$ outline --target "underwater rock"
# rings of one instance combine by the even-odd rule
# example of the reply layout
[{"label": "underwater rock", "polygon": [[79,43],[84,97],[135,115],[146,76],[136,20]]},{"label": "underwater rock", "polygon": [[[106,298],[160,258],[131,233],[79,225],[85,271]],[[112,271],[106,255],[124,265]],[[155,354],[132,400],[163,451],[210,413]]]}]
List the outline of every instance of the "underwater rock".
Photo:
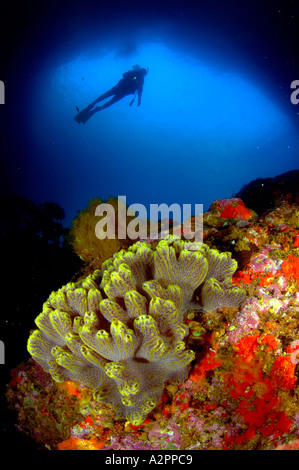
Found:
[{"label": "underwater rock", "polygon": [[246,206],[252,209],[259,214],[261,214],[267,210],[273,208],[277,200],[283,196],[289,195],[290,198],[295,202],[299,203],[299,170],[292,170],[272,178],[259,178],[254,180],[242,187],[240,191],[234,196],[242,199]]},{"label": "underwater rock", "polygon": [[[101,293],[100,310],[102,315],[106,315],[102,328],[107,332],[111,345],[118,335],[110,331],[113,312],[117,312],[118,320],[131,330],[131,337],[143,338],[139,323],[134,327],[136,309],[156,321],[157,345],[162,338],[164,345],[175,345],[177,340],[184,343],[183,354],[190,350],[196,359],[184,366],[186,379],[177,384],[165,379],[157,405],[144,419],[133,423],[120,418],[110,405],[97,401],[90,388],[78,381],[54,382],[33,359],[13,371],[7,394],[9,406],[16,410],[19,428],[50,449],[137,449],[141,450],[284,449],[297,448],[299,437],[298,367],[299,357],[299,301],[298,204],[283,200],[270,212],[249,220],[247,225],[240,227],[237,219],[231,219],[228,227],[223,227],[223,217],[213,215],[213,225],[204,225],[204,243],[210,247],[237,246],[244,249],[247,243],[252,243],[256,248],[241,267],[234,272],[234,260],[225,257],[232,284],[245,290],[248,296],[238,309],[216,306],[216,310],[204,308],[203,283],[197,286],[195,278],[202,275],[203,265],[189,262],[197,256],[182,255],[182,242],[164,241],[154,249],[139,243],[135,248],[117,254],[103,265],[103,272],[87,279],[61,293],[52,294],[48,302],[49,316],[45,315],[48,332],[53,334],[53,326],[49,318],[62,306],[57,303],[69,296],[63,305],[76,313],[66,312],[78,328],[89,342],[85,349],[96,347],[91,314],[81,317],[80,311],[88,311],[88,302],[99,302],[89,291],[95,289]],[[174,306],[180,313],[169,323],[161,321],[161,305]],[[69,355],[62,366],[57,365],[60,373],[69,375],[71,360]],[[186,267],[198,268],[198,274],[186,276]],[[146,342],[141,341],[139,351],[150,355]],[[67,346],[64,337],[55,331],[59,338],[64,353]],[[127,298],[125,285],[135,292],[132,298]],[[86,297],[75,294],[76,289],[86,289]],[[186,333],[182,340],[179,335],[180,327]],[[109,365],[115,361],[103,358]],[[128,312],[133,316],[127,324]],[[203,249],[204,259],[209,250]],[[205,213],[204,221],[212,214]],[[108,377],[113,386],[114,377]],[[169,328],[170,335],[162,328]]]},{"label": "underwater rock", "polygon": [[228,198],[230,199],[218,200],[214,201],[210,208],[210,212],[215,214],[216,211],[218,216],[224,219],[240,219],[244,221],[247,221],[251,219],[255,216],[254,212],[246,207],[243,201],[239,198]]}]

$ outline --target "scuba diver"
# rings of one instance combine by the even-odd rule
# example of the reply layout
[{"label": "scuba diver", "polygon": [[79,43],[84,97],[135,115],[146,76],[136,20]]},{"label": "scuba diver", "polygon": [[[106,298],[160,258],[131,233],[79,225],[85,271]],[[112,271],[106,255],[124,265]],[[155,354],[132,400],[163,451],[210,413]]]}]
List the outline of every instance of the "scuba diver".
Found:
[{"label": "scuba diver", "polygon": [[[141,106],[141,98],[143,89],[144,79],[150,69],[141,68],[139,65],[134,65],[131,70],[123,73],[123,77],[115,86],[105,93],[100,96],[75,116],[74,119],[79,123],[85,123],[94,114],[112,105],[126,96],[130,94],[136,94],[129,104],[131,107],[138,93],[138,106]],[[95,106],[96,104],[112,95],[113,98],[100,106]]]}]

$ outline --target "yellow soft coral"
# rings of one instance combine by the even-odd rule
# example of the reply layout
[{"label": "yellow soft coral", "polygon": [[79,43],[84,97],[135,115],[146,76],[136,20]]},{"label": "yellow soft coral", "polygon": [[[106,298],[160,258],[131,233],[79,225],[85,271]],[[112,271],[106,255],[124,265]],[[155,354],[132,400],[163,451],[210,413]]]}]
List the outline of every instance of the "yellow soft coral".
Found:
[{"label": "yellow soft coral", "polygon": [[[84,210],[80,211],[77,217],[73,220],[70,235],[70,240],[74,250],[81,259],[89,264],[93,269],[101,267],[102,263],[122,248],[126,248],[132,243],[128,238],[126,239],[119,240],[117,236],[118,232],[118,206],[119,202],[116,198],[110,197],[106,203],[111,205],[115,211],[115,239],[106,238],[101,241],[96,235],[95,230],[96,226],[100,219],[95,215],[96,207],[104,202],[98,198],[94,198],[89,201],[89,205]],[[128,224],[132,218],[127,217]]]},{"label": "yellow soft coral", "polygon": [[122,250],[104,263],[101,271],[97,270],[86,278],[75,283],[70,283],[50,295],[35,321],[38,329],[32,332],[28,342],[28,350],[35,360],[58,382],[69,381],[79,382],[93,389],[93,396],[95,400],[112,405],[117,413],[135,425],[140,424],[149,412],[155,408],[161,399],[165,382],[180,383],[187,379],[190,363],[195,357],[186,340],[189,330],[183,319],[191,311],[211,311],[223,306],[238,307],[245,297],[245,291],[231,284],[231,277],[237,266],[228,253],[221,253],[202,245],[194,252],[191,244],[171,238],[166,241],[162,239],[154,249],[145,242],[138,242],[126,251]]}]

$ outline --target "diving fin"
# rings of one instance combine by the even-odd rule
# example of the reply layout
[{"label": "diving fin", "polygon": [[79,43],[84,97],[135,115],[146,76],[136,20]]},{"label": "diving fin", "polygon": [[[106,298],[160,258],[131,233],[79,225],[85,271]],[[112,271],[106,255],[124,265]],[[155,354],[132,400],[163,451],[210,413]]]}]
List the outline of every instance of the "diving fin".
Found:
[{"label": "diving fin", "polygon": [[74,117],[74,119],[76,122],[85,124],[87,121],[94,113],[92,112],[87,108],[85,108]]}]

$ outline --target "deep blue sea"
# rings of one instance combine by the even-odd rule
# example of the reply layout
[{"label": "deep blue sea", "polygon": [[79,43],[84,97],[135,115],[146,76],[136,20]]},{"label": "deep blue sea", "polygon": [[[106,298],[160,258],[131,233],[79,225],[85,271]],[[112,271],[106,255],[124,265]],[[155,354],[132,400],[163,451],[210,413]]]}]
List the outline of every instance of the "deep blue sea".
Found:
[{"label": "deep blue sea", "polygon": [[[66,215],[64,223],[67,227],[78,211],[86,207],[93,197],[126,196],[127,204],[139,203],[148,207],[152,203],[203,204],[205,212],[215,199],[230,197],[245,184],[258,177],[269,177],[298,168],[299,143],[298,128],[298,112],[290,101],[290,84],[297,77],[286,69],[290,59],[283,56],[281,46],[285,38],[281,35],[277,43],[272,42],[273,28],[279,20],[279,13],[266,2],[258,2],[259,6],[245,11],[232,5],[213,1],[208,5],[191,2],[179,8],[177,4],[155,14],[155,2],[147,21],[147,2],[137,8],[117,8],[117,2],[99,2],[98,6],[77,2],[73,10],[65,8],[59,17],[46,2],[40,22],[31,18],[30,25],[14,55],[5,87],[7,103],[0,109],[7,128],[3,141],[10,151],[8,164],[11,189],[36,202],[52,201],[62,205]],[[125,72],[136,64],[150,69],[145,81],[141,107],[129,106],[132,95],[96,114],[84,125],[73,120],[76,113],[117,83]],[[250,10],[252,19],[246,18]]]}]

